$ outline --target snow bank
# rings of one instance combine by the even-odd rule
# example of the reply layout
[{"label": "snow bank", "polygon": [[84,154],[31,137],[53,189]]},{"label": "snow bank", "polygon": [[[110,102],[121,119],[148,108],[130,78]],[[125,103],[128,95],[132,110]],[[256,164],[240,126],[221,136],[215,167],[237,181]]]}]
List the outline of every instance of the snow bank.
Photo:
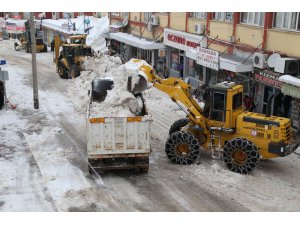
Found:
[{"label": "snow bank", "polygon": [[284,75],[280,77],[279,76],[278,80],[284,83],[285,83],[295,86],[300,87],[300,79],[298,78],[296,78],[290,75]]},{"label": "snow bank", "polygon": [[92,49],[96,52],[101,51],[99,52],[103,52],[108,48],[106,47],[105,38],[102,36],[105,32],[106,34],[109,30],[109,20],[107,16],[106,17],[102,17],[99,21],[98,20],[90,31],[87,37],[87,44],[91,46]]}]

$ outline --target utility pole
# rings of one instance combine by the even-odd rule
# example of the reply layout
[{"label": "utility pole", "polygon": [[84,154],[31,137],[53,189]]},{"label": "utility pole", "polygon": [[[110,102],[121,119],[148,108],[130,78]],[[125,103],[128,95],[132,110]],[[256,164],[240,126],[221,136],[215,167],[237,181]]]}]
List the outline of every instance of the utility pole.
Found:
[{"label": "utility pole", "polygon": [[30,33],[31,43],[32,61],[32,67],[33,85],[33,93],[34,107],[35,109],[39,109],[38,89],[37,71],[36,60],[36,45],[35,30],[34,25],[33,12],[31,12],[30,15]]}]

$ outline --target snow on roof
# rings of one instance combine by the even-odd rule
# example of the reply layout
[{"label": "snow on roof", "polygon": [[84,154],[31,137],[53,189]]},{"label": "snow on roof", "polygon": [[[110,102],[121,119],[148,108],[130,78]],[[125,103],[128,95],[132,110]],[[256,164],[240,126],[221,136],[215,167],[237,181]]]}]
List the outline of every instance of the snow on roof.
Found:
[{"label": "snow on roof", "polygon": [[164,49],[165,47],[163,43],[157,43],[154,41],[150,41],[143,38],[141,38],[134,36],[135,35],[119,32],[115,33],[111,33],[110,35],[110,38],[127,44],[132,46],[148,50],[153,49]]},{"label": "snow on roof", "polygon": [[70,19],[71,23],[75,23],[76,29],[76,31],[73,31],[72,28],[68,29],[68,20],[66,19],[60,19],[56,20],[52,19],[44,19],[42,23],[42,26],[56,30],[64,33],[71,34],[76,34],[81,33],[79,34],[85,33],[84,28],[84,19],[89,19],[90,21],[89,27],[93,27],[103,18],[98,18],[91,16],[78,16],[80,17]]},{"label": "snow on roof", "polygon": [[300,79],[294,77],[290,75],[284,75],[280,77],[279,78],[278,80],[284,83],[285,83],[298,87],[300,87]]}]

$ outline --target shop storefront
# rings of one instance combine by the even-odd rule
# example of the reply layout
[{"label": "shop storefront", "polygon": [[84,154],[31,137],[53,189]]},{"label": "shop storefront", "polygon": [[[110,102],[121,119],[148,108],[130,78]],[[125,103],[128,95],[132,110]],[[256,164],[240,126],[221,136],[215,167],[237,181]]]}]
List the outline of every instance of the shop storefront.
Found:
[{"label": "shop storefront", "polygon": [[203,36],[197,35],[165,28],[164,31],[164,43],[166,46],[166,61],[167,75],[174,77],[189,78],[189,83],[195,81],[195,82],[203,79],[202,73],[202,66],[197,65],[196,61],[195,50],[197,46],[207,47],[207,38]]},{"label": "shop storefront", "polygon": [[114,33],[110,33],[110,37],[112,45],[116,42],[119,48],[118,51],[121,57],[124,62],[128,61],[132,58],[137,58],[145,60],[153,66],[155,66],[159,73],[163,73],[162,72],[164,65],[164,54],[161,54],[165,48],[164,44],[138,37],[131,34],[119,32]]},{"label": "shop storefront", "polygon": [[255,111],[261,113],[266,114],[267,110],[268,102],[270,102],[271,111],[271,115],[284,117],[289,118],[291,114],[291,111],[293,99],[291,96],[285,95],[281,92],[282,83],[279,79],[282,74],[276,73],[272,71],[266,70],[255,70],[254,75],[254,79],[257,81],[256,86],[256,106]]},{"label": "shop storefront", "polygon": [[281,83],[282,81],[282,86],[281,90],[284,95],[288,96],[293,97],[292,105],[290,109],[290,118],[292,121],[293,126],[299,131],[300,131],[300,79],[289,75],[283,75],[278,79]]}]

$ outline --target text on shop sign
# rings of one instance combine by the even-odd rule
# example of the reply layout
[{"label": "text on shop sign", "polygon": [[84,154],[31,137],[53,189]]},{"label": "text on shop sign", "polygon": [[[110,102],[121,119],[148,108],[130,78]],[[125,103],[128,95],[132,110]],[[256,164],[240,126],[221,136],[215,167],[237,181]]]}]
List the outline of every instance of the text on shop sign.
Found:
[{"label": "text on shop sign", "polygon": [[197,47],[197,51],[196,56],[197,64],[199,64],[206,67],[216,70],[219,70],[219,52],[213,50],[200,47]]},{"label": "text on shop sign", "polygon": [[200,45],[198,44],[200,43],[196,43],[192,41],[186,40],[186,38],[179,36],[171,34],[168,34],[167,37],[170,42],[179,43],[177,44],[185,45],[189,47],[195,48]]},{"label": "text on shop sign", "polygon": [[273,74],[267,73],[263,71],[260,71],[258,74],[256,71],[255,76],[255,80],[256,80],[268,85],[273,86],[276,88],[277,88],[281,89],[282,83],[281,81],[278,81],[279,76],[277,76]]}]

